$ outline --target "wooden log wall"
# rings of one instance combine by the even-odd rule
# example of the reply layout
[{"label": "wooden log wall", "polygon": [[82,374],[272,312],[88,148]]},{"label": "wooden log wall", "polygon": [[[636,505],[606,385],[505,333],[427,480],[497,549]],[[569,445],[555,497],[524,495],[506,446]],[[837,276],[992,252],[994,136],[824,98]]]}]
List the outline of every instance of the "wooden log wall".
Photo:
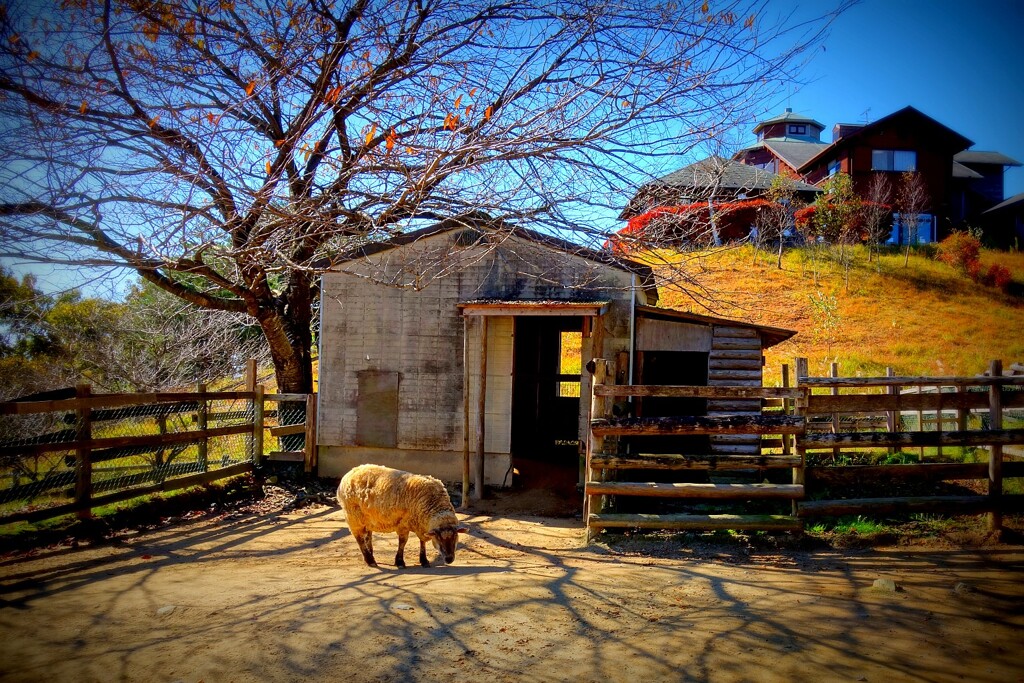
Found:
[{"label": "wooden log wall", "polygon": [[[714,326],[709,360],[708,383],[711,387],[742,387],[761,388],[763,383],[762,370],[762,344],[758,333],[754,328]],[[716,455],[729,454],[757,455],[760,451],[760,435],[750,434],[715,434],[710,436],[711,452]],[[757,415],[761,413],[761,398],[751,399],[716,398],[708,401],[707,409],[709,417],[727,414]]]}]

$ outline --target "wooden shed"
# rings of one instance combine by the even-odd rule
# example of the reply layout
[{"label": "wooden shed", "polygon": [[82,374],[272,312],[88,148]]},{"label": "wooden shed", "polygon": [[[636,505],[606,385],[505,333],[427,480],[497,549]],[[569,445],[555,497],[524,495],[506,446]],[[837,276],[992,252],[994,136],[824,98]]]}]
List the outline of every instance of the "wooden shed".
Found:
[{"label": "wooden shed", "polygon": [[[357,464],[372,462],[435,475],[449,482],[463,479],[463,462],[471,462],[470,480],[492,486],[511,486],[515,470],[526,486],[576,485],[589,421],[590,376],[585,366],[593,357],[617,358],[619,384],[642,378],[646,383],[709,383],[744,371],[743,381],[760,385],[761,349],[794,333],[659,309],[650,268],[527,230],[453,220],[365,247],[338,260],[322,278],[318,436],[320,475],[338,477]],[[709,411],[732,409],[737,406],[700,406]],[[650,403],[637,409],[656,410]]]}]

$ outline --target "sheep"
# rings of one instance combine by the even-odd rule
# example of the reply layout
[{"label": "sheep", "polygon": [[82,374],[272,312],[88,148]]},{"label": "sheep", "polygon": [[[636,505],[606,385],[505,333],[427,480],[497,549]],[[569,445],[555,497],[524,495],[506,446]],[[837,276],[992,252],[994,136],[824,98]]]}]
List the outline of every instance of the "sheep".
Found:
[{"label": "sheep", "polygon": [[424,567],[429,567],[425,543],[429,538],[441,552],[446,565],[453,563],[459,534],[468,530],[460,524],[443,483],[434,477],[414,474],[373,464],[365,464],[353,468],[341,479],[336,496],[345,510],[348,525],[368,566],[378,567],[373,554],[372,533],[397,531],[399,543],[394,565],[399,568],[405,568],[404,551],[410,530],[416,534],[420,542],[419,562]]}]

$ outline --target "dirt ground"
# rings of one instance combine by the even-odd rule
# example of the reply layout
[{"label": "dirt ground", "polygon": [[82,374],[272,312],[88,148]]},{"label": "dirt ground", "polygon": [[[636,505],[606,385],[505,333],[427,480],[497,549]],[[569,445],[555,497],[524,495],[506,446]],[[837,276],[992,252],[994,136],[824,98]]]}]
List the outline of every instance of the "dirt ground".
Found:
[{"label": "dirt ground", "polygon": [[702,544],[682,545],[670,539],[648,538],[584,545],[581,522],[571,517],[530,517],[515,512],[532,505],[521,497],[486,502],[464,517],[471,528],[452,566],[418,567],[414,542],[407,548],[408,570],[394,569],[395,534],[378,535],[375,544],[380,570],[365,567],[338,506],[318,504],[291,511],[231,513],[129,534],[96,547],[56,548],[0,557],[0,680],[14,681],[520,681],[1024,681],[1024,546],[1006,546],[794,551]]}]

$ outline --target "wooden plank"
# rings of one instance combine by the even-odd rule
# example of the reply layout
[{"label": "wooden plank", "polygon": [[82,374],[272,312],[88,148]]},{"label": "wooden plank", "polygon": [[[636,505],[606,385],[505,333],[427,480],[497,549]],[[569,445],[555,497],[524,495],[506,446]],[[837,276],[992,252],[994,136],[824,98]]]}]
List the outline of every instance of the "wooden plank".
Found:
[{"label": "wooden plank", "polygon": [[759,370],[763,367],[760,359],[731,359],[713,358],[709,360],[709,369],[714,370],[722,369],[743,370]]},{"label": "wooden plank", "polygon": [[1001,445],[1024,444],[1024,429],[982,430],[936,432],[852,433],[820,433],[808,434],[798,442],[804,449],[816,449],[840,447],[844,448],[851,447],[863,448],[868,447],[917,447]]},{"label": "wooden plank", "polygon": [[[987,409],[989,404],[987,393],[966,393],[920,394],[865,394],[829,396],[812,394],[807,397],[807,414],[812,415],[830,414],[835,412],[848,413],[880,412],[896,410],[923,410],[934,411],[940,408],[947,411]],[[1003,407],[1024,407],[1024,392],[1005,393],[1007,400]]]},{"label": "wooden plank", "polygon": [[294,393],[275,393],[271,394],[264,394],[264,401],[287,402],[304,402],[307,400],[308,394]]},{"label": "wooden plank", "polygon": [[739,349],[712,349],[709,358],[715,360],[739,359],[744,360],[754,360],[760,363],[762,357],[761,348],[753,350]]},{"label": "wooden plank", "polygon": [[799,384],[815,388],[822,387],[868,387],[913,386],[927,387],[942,386],[991,386],[995,385],[1018,386],[1024,386],[1024,376],[1001,376],[997,377],[983,376],[964,377],[950,376],[923,377],[917,376],[889,376],[885,377],[844,377],[840,378],[820,377],[802,377]]},{"label": "wooden plank", "polygon": [[[736,413],[761,413],[760,401],[756,400],[735,400],[735,401],[716,399],[708,400],[707,409],[709,413],[721,412]],[[783,399],[766,399],[780,401]]]},{"label": "wooden plank", "polygon": [[[885,482],[926,481],[938,481],[964,479],[986,479],[988,475],[988,463],[928,463],[846,466],[841,467],[829,466],[816,466],[806,468],[806,476],[810,482],[827,486],[840,486],[877,481]],[[1024,462],[1005,462],[1003,475],[1020,477],[1024,475]]]},{"label": "wooden plank", "polygon": [[[252,471],[253,467],[251,463],[245,462],[185,477],[169,479],[159,484],[125,490],[93,497],[91,503],[93,508],[147,495],[200,485],[224,478]],[[76,503],[61,505],[17,513],[0,517],[0,524],[12,523],[21,521],[32,522],[78,512],[80,508]]]},{"label": "wooden plank", "polygon": [[306,456],[305,451],[271,451],[267,456],[268,459],[273,461],[288,462],[304,462]]},{"label": "wooden plank", "polygon": [[725,385],[712,387],[706,386],[671,385],[614,385],[605,384],[594,386],[594,395],[602,397],[621,397],[632,396],[643,397],[647,396],[656,397],[741,399],[758,400],[765,398],[803,398],[804,392],[798,389],[787,389],[772,387],[729,386]]},{"label": "wooden plank", "polygon": [[292,425],[276,426],[270,427],[269,430],[271,436],[278,437],[303,433],[305,433],[306,429],[305,423],[301,423]]},{"label": "wooden plank", "polygon": [[760,435],[752,434],[729,434],[725,435],[713,435],[711,438],[714,443],[725,443],[750,444],[759,445],[761,441]]},{"label": "wooden plank", "polygon": [[715,325],[714,328],[714,338],[733,338],[756,339],[760,339],[760,335],[756,329],[744,327],[732,327]]},{"label": "wooden plank", "polygon": [[693,498],[722,500],[781,499],[789,500],[804,497],[804,486],[785,484],[731,484],[685,483],[590,481],[585,484],[586,495],[610,495],[676,498]]},{"label": "wooden plank", "polygon": [[[751,455],[759,453],[761,449],[760,446],[756,446],[719,444],[713,442],[711,446],[713,453],[718,454],[749,454]],[[710,437],[713,439],[716,437]]]},{"label": "wooden plank", "polygon": [[757,388],[761,387],[761,379],[740,380],[738,379],[717,379],[711,378],[708,383],[710,387],[732,386],[743,387]]},{"label": "wooden plank", "polygon": [[[197,399],[193,392],[148,392],[132,394],[106,394],[94,395],[86,399],[80,398],[50,401],[26,402],[12,402],[0,403],[0,415],[36,414],[46,412],[59,412],[74,411],[84,407],[95,409],[99,407],[113,407],[134,406],[169,402],[174,403]],[[252,398],[251,392],[219,392],[206,394],[209,400],[243,400]]]},{"label": "wooden plank", "polygon": [[760,368],[756,370],[728,369],[718,369],[709,371],[709,381],[736,380],[755,380],[760,384],[762,377],[762,372]]},{"label": "wooden plank", "polygon": [[235,434],[248,433],[252,430],[252,425],[238,425],[209,429],[204,432],[198,431],[172,432],[164,435],[156,434],[150,435],[93,439],[86,442],[79,441],[50,444],[39,444],[27,447],[15,446],[0,448],[0,457],[12,457],[73,450],[84,448],[98,449],[105,448],[129,448],[145,446],[165,446],[173,444],[189,443],[205,438],[213,438]]},{"label": "wooden plank", "polygon": [[859,514],[881,514],[899,512],[942,512],[952,514],[971,514],[989,511],[992,502],[985,496],[929,496],[925,497],[883,498],[871,498],[836,500],[802,501],[797,504],[799,517],[816,516],[835,516]]},{"label": "wooden plank", "polygon": [[660,435],[757,434],[803,434],[804,426],[802,418],[787,416],[766,416],[722,415],[720,416],[683,416],[644,418],[624,418],[596,419],[591,421],[592,431],[595,435],[603,436],[620,435],[627,436]]},{"label": "wooden plank", "polygon": [[723,350],[756,350],[760,353],[761,347],[760,339],[742,339],[720,338],[717,337],[712,340],[712,351]]},{"label": "wooden plank", "polygon": [[592,453],[589,466],[594,469],[640,469],[663,470],[717,470],[746,469],[758,467],[769,468],[787,468],[799,465],[801,460],[798,456],[713,454],[709,455],[657,454],[637,454],[623,455],[604,453]]},{"label": "wooden plank", "polygon": [[779,515],[735,515],[723,514],[709,515],[675,514],[660,515],[650,514],[591,514],[588,518],[588,526],[595,529],[618,528],[631,528],[677,530],[721,530],[730,529],[739,530],[798,531],[802,529],[802,521],[794,517]]},{"label": "wooden plank", "polygon": [[[990,449],[988,480],[988,495],[992,505],[988,520],[988,527],[990,531],[999,531],[1002,527],[1002,517],[998,505],[1002,492],[1003,483],[1002,481],[1003,449],[1001,445],[995,444]],[[990,402],[989,411],[989,428],[994,431],[1003,430],[1003,387],[999,385],[992,385],[989,390],[989,398]],[[989,375],[998,376],[1002,375],[1002,361],[993,359],[990,364]]]},{"label": "wooden plank", "polygon": [[682,322],[648,319],[641,317],[636,322],[636,351],[682,351],[709,352],[712,347],[712,331],[709,326]]}]

